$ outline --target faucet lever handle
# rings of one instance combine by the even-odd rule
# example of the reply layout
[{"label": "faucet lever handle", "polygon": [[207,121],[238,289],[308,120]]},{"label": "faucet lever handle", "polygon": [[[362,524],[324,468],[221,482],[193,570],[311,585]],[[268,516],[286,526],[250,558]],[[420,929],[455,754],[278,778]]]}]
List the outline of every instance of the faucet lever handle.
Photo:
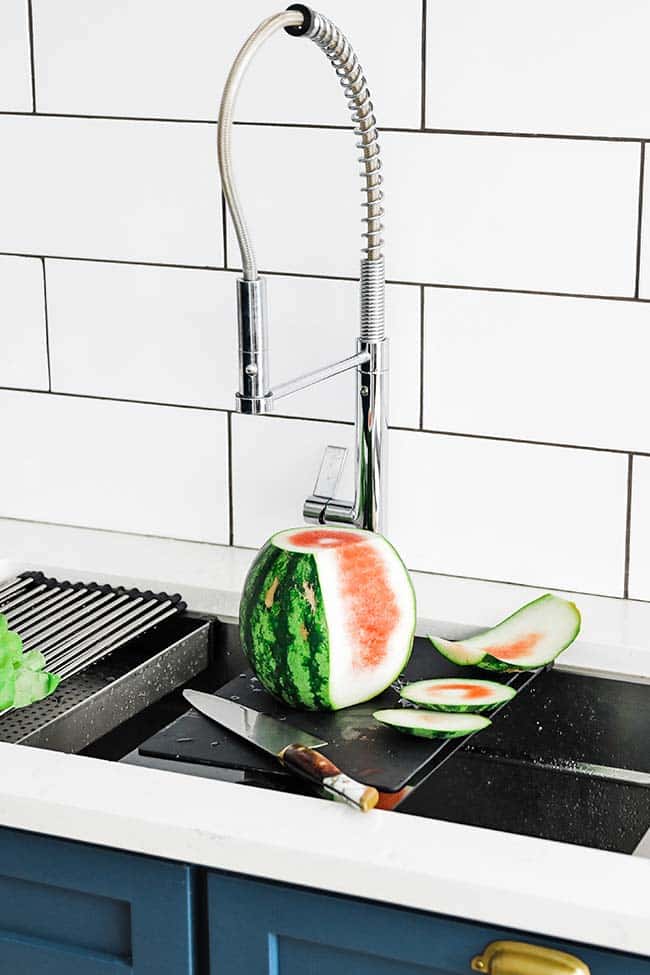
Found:
[{"label": "faucet lever handle", "polygon": [[344,467],[348,452],[347,448],[338,446],[328,445],[324,452],[314,488],[313,497],[329,501],[336,496],[336,492]]}]

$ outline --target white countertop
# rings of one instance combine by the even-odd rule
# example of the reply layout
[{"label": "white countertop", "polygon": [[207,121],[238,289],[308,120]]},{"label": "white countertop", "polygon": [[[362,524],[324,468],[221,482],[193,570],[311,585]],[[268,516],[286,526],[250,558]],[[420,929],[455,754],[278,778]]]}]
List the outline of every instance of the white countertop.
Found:
[{"label": "white countertop", "polygon": [[[0,743],[0,824],[7,826],[333,891],[650,956],[649,891],[650,860],[376,810],[365,816],[335,804],[211,780]],[[0,520],[0,579],[21,568],[36,567],[66,576],[182,591],[192,608],[230,618],[236,616],[239,590],[252,556],[251,551],[114,533]],[[650,604],[589,596],[578,596],[584,622],[582,637],[562,657],[564,667],[619,673],[650,681]],[[421,633],[433,627],[452,637],[471,627],[490,625],[540,591],[531,588],[414,573]]]}]

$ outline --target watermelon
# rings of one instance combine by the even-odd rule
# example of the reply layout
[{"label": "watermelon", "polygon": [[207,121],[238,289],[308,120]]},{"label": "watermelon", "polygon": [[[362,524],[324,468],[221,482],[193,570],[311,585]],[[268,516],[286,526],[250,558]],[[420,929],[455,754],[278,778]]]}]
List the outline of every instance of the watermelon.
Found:
[{"label": "watermelon", "polygon": [[484,729],[491,724],[490,718],[477,714],[460,713],[456,714],[425,711],[407,708],[377,710],[372,716],[380,723],[404,733],[419,737],[430,738],[452,738],[471,734]]},{"label": "watermelon", "polygon": [[495,671],[515,671],[536,669],[549,664],[574,641],[580,631],[581,619],[579,611],[574,603],[548,593],[529,603],[494,627],[464,641],[449,641],[438,637],[428,636],[434,647],[449,660],[460,665],[472,665]]},{"label": "watermelon", "polygon": [[371,699],[387,688],[400,674],[411,655],[415,626],[415,598],[408,572],[392,545],[382,535],[357,529],[320,526],[291,529],[273,535],[257,555],[245,581],[240,608],[240,632],[243,649],[260,682],[272,694],[293,707],[314,710],[337,710]]},{"label": "watermelon", "polygon": [[406,701],[427,709],[448,712],[479,712],[493,708],[510,700],[515,696],[516,690],[508,685],[486,680],[458,678],[438,678],[440,679],[423,680],[407,685],[401,689],[400,696]]}]

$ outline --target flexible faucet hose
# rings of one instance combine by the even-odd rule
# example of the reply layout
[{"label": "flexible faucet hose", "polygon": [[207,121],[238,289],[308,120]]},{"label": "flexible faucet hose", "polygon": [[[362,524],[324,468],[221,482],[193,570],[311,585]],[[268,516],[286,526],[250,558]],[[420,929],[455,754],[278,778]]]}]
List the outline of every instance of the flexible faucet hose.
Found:
[{"label": "flexible faucet hose", "polygon": [[317,44],[331,62],[346,96],[359,141],[363,199],[364,222],[361,274],[362,311],[361,316],[361,338],[373,341],[382,340],[384,333],[384,319],[382,232],[383,200],[380,150],[375,115],[365,76],[352,46],[340,29],[326,17],[298,4],[263,21],[243,45],[232,66],[225,85],[219,114],[218,151],[223,190],[235,229],[241,253],[244,279],[256,280],[259,274],[253,248],[232,173],[231,131],[236,97],[243,77],[256,51],[272,34],[284,27],[290,33],[305,35]]}]

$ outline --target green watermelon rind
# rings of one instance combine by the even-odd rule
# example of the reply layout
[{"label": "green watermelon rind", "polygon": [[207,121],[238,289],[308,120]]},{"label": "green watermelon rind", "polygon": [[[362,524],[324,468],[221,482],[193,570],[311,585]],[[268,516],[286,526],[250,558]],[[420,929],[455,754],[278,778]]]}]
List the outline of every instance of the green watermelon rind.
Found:
[{"label": "green watermelon rind", "polygon": [[[511,662],[507,662],[487,653],[475,660],[471,661],[462,660],[460,655],[455,655],[452,648],[456,645],[462,645],[463,641],[448,641],[429,635],[428,639],[439,653],[451,662],[460,666],[474,666],[494,672],[507,673],[536,670],[550,664],[576,640],[581,628],[581,613],[573,601],[564,600],[567,606],[572,609],[575,615],[575,627],[568,639],[560,645],[558,649],[550,655],[530,663],[513,666]],[[547,593],[527,603],[494,626],[476,635],[482,636],[507,623],[533,606],[549,599],[558,599],[553,594]]]},{"label": "green watermelon rind", "polygon": [[[329,653],[327,625],[323,613],[323,605],[315,557],[309,553],[293,553],[275,546],[272,538],[265,545],[251,567],[240,605],[240,630],[244,652],[262,685],[274,696],[294,707],[312,710],[329,710],[333,707],[328,694],[327,659]],[[300,582],[307,582],[315,593],[315,604],[308,636],[302,636],[301,626],[304,622],[304,604],[307,598],[297,589]],[[272,607],[265,607],[264,596],[278,578]],[[278,645],[286,647],[286,658],[282,661],[277,652]]]},{"label": "green watermelon rind", "polygon": [[[379,715],[394,714],[398,709],[382,709],[373,713],[373,718],[385,727],[416,737],[431,739],[449,739],[468,736],[489,727],[492,723],[490,719],[481,715],[476,715],[477,720],[482,718],[483,723],[474,728],[469,728],[457,730],[445,729],[439,729],[428,727],[416,727],[399,724],[397,720],[389,720]],[[412,715],[413,710],[404,708],[404,712]],[[431,714],[430,710],[426,712],[427,714]]]},{"label": "green watermelon rind", "polygon": [[515,689],[506,684],[490,681],[483,682],[501,690],[501,696],[482,704],[444,704],[421,700],[416,697],[408,695],[409,689],[414,687],[418,684],[425,684],[430,682],[422,680],[405,686],[400,692],[400,697],[422,709],[426,710],[450,713],[478,713],[491,710],[498,706],[509,702],[517,693]]}]

